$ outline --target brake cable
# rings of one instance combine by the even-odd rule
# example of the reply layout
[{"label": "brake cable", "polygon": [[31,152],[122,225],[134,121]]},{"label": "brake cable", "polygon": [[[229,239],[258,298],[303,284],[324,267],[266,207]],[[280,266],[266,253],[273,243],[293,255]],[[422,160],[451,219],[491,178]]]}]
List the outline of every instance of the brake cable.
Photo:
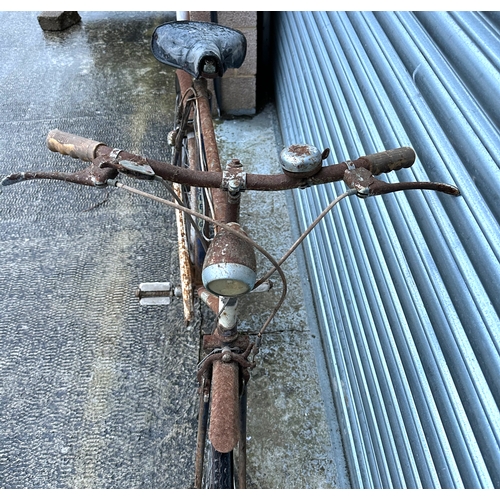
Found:
[{"label": "brake cable", "polygon": [[[278,262],[278,265],[281,266],[303,241],[318,224],[336,204],[346,197],[351,196],[357,194],[357,189],[350,189],[340,195],[331,202],[318,216],[307,228]],[[276,266],[270,270],[255,284],[254,288],[260,285],[272,276],[277,269]]]}]

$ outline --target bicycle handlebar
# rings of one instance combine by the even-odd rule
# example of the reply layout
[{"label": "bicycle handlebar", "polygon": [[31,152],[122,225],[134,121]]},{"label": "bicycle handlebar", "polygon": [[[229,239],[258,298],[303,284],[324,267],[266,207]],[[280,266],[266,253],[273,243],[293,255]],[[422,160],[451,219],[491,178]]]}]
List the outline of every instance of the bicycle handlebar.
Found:
[{"label": "bicycle handlebar", "polygon": [[[104,143],[55,129],[50,131],[46,139],[47,147],[52,151],[75,158],[90,162],[97,156],[99,146],[107,147]],[[411,167],[415,161],[416,157],[414,150],[409,147],[402,147],[360,157],[358,161],[363,161],[363,165],[358,165],[371,171],[373,175],[377,175],[405,168]]]},{"label": "bicycle handlebar", "polygon": [[[2,180],[1,185],[6,185],[29,179],[57,179],[92,186],[102,186],[115,177],[119,171],[144,178],[151,178],[156,175],[166,180],[181,184],[207,188],[224,188],[225,175],[233,175],[231,171],[219,172],[195,171],[152,159],[148,159],[119,149],[112,148],[101,142],[68,133],[56,129],[49,132],[46,142],[49,150],[91,163],[86,169],[71,174],[60,172],[26,172],[19,174],[12,174]],[[456,187],[440,183],[420,182],[388,184],[372,176],[409,167],[415,162],[416,156],[413,148],[404,147],[364,156],[357,159],[322,167],[313,177],[299,178],[284,174],[246,174],[242,190],[276,191],[300,188],[343,180],[362,197],[387,193],[407,189],[431,189],[454,195],[460,194]]]}]

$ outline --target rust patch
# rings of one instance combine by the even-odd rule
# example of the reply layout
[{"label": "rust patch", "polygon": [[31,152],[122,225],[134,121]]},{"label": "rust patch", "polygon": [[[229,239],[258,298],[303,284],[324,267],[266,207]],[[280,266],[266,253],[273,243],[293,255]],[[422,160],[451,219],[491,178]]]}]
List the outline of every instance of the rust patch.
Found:
[{"label": "rust patch", "polygon": [[[222,227],[215,236],[207,252],[203,266],[204,269],[212,265],[222,265],[227,263],[240,264],[256,271],[256,260],[254,248],[247,241],[228,231]],[[239,232],[246,237],[245,231],[236,223],[230,222],[228,225],[233,229]]]},{"label": "rust patch", "polygon": [[290,152],[295,153],[293,154],[305,156],[310,155],[310,147],[307,145],[293,145],[288,148]]}]

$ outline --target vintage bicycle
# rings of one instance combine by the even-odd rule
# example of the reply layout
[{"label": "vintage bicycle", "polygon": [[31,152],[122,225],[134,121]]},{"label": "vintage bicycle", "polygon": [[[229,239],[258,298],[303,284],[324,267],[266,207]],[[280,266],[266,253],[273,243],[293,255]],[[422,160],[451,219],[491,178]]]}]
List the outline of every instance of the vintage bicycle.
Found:
[{"label": "vintage bicycle", "polygon": [[[194,480],[194,487],[220,488],[246,487],[246,429],[247,389],[265,331],[286,297],[286,278],[281,268],[283,263],[329,211],[343,198],[354,195],[363,198],[411,189],[429,189],[456,196],[460,194],[456,187],[441,183],[421,182],[386,183],[375,175],[412,166],[416,154],[409,146],[372,154],[333,165],[322,166],[329,153],[307,144],[294,144],[282,150],[279,159],[284,173],[275,175],[259,175],[246,172],[238,160],[233,159],[222,169],[213,127],[212,110],[215,103],[208,89],[208,80],[222,76],[227,69],[242,66],[246,51],[246,40],[241,32],[216,24],[185,21],[162,24],[154,32],[151,51],[159,61],[177,68],[177,100],[174,126],[167,139],[172,148],[172,163],[145,158],[99,142],[57,130],[50,131],[47,138],[48,149],[90,163],[79,172],[25,172],[8,175],[0,182],[3,187],[25,180],[54,179],[95,187],[113,186],[154,200],[176,210],[177,219],[181,286],[177,287],[169,283],[142,283],[136,293],[140,301],[145,306],[168,303],[174,295],[182,298],[186,323],[193,319],[194,300],[201,300],[215,315],[215,329],[201,339],[201,355],[197,374],[200,398]],[[278,261],[246,234],[240,223],[239,214],[244,192],[248,190],[275,191],[302,188],[343,180],[348,187],[345,193],[332,201],[283,256]],[[249,293],[265,292],[274,285],[269,279],[277,274],[281,282],[281,297],[258,332],[251,335],[238,332],[238,298]],[[170,191],[170,199],[165,199],[131,187],[119,180],[119,174],[163,183]],[[258,277],[255,253],[261,252],[270,262],[270,268]]]}]

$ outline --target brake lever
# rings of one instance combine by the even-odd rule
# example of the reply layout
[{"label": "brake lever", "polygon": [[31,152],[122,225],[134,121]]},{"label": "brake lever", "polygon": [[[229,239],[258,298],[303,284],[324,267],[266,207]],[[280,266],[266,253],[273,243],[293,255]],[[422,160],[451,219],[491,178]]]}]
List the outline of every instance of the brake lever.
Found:
[{"label": "brake lever", "polygon": [[127,160],[119,160],[118,155],[120,151],[114,150],[108,155],[99,156],[92,161],[87,168],[73,173],[62,172],[58,171],[46,172],[21,172],[8,175],[0,181],[0,186],[6,186],[27,180],[42,179],[46,179],[59,180],[84,185],[96,187],[105,187],[108,180],[113,179],[117,176],[119,172],[141,179],[154,179],[155,173],[151,167],[144,160],[144,163],[139,163]]},{"label": "brake lever", "polygon": [[111,167],[99,165],[92,163],[87,168],[73,173],[62,172],[58,171],[46,172],[21,172],[11,174],[1,179],[0,186],[6,186],[27,180],[44,179],[59,180],[84,185],[96,187],[106,187],[108,179],[114,178],[119,173],[116,169]]},{"label": "brake lever", "polygon": [[44,179],[57,180],[95,187],[106,187],[108,184],[108,180],[115,179],[119,172],[140,179],[154,179],[156,174],[149,164],[144,160],[137,162],[118,158],[120,150],[113,150],[107,155],[102,155],[95,158],[86,168],[76,172],[71,173],[58,171],[47,172],[43,171],[33,172],[21,172],[10,174],[0,180],[0,188],[28,180]]},{"label": "brake lever", "polygon": [[355,189],[358,197],[365,198],[372,196],[381,195],[399,191],[416,189],[423,190],[432,190],[455,196],[460,196],[460,192],[456,186],[443,183],[431,182],[412,182],[388,183],[374,177],[370,171],[362,167],[352,168],[348,163],[348,169],[345,170],[343,180],[351,189]]}]

